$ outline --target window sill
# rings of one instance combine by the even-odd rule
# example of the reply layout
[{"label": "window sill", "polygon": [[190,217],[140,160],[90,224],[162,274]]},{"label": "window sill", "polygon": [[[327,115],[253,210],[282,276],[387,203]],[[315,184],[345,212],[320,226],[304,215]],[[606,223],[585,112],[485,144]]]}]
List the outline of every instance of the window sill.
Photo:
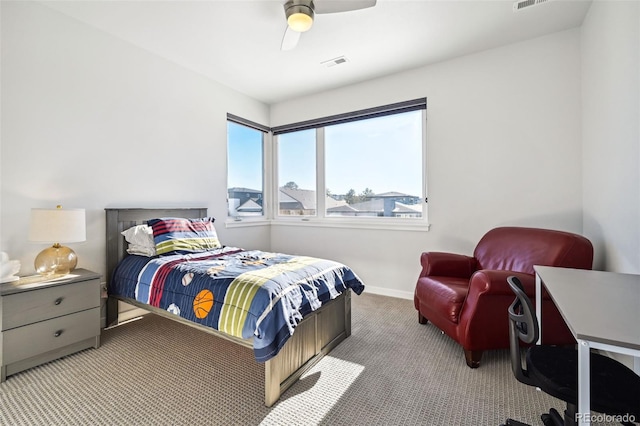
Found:
[{"label": "window sill", "polygon": [[396,221],[394,222],[378,220],[339,220],[300,219],[296,220],[276,220],[272,221],[272,226],[286,226],[309,227],[332,228],[355,229],[389,230],[402,231],[414,231],[427,232],[430,228],[430,224],[422,222],[420,223],[404,221],[400,222]]},{"label": "window sill", "polygon": [[228,218],[225,222],[225,228],[240,228],[245,227],[266,226],[271,226],[271,221],[263,218],[259,219],[254,219],[234,220]]},{"label": "window sill", "polygon": [[419,223],[407,221],[403,221],[363,220],[325,220],[313,218],[282,219],[270,220],[265,219],[257,220],[243,220],[239,221],[231,220],[227,220],[225,224],[226,228],[236,228],[258,226],[281,226],[304,227],[309,227],[345,229],[367,229],[380,230],[411,231],[426,232],[430,230],[430,224],[422,222]]}]

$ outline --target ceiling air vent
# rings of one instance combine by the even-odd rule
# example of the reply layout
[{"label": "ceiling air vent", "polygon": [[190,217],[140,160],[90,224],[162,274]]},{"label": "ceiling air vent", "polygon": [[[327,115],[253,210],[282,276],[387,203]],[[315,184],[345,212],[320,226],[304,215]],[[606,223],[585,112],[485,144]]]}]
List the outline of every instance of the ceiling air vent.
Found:
[{"label": "ceiling air vent", "polygon": [[519,11],[523,9],[541,4],[549,1],[551,0],[521,0],[514,3],[513,8],[514,12]]},{"label": "ceiling air vent", "polygon": [[347,58],[343,56],[340,56],[320,63],[326,67],[331,67],[337,65],[342,64],[347,62]]}]

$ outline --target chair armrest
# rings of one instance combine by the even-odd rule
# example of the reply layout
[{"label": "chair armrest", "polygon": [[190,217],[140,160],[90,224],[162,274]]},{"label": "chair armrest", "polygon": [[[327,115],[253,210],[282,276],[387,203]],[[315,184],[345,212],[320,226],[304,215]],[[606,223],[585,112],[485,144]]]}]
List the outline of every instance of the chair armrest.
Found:
[{"label": "chair armrest", "polygon": [[478,270],[471,278],[470,282],[468,298],[476,298],[482,294],[493,295],[503,295],[515,298],[515,295],[507,283],[508,276],[516,276],[522,283],[526,294],[532,298],[535,296],[535,277],[530,274],[505,270]]},{"label": "chair armrest", "polygon": [[[507,295],[516,298],[506,281],[507,277],[511,276],[515,276],[520,279],[526,293],[532,300],[535,304],[535,275],[519,272],[504,270],[479,270],[471,277],[469,293],[474,292],[474,296],[478,296],[479,292],[496,295]],[[546,300],[551,298],[545,287],[542,285],[542,298]]]},{"label": "chair armrest", "polygon": [[[482,350],[490,348],[508,347],[508,314],[507,309],[516,297],[507,282],[507,277],[516,276],[522,283],[526,293],[532,300],[535,306],[535,276],[531,274],[506,270],[479,270],[471,276],[467,296],[461,308],[458,326],[458,334],[457,339],[467,350]],[[556,308],[547,292],[543,289],[543,321],[549,321],[552,313],[554,318],[560,318],[550,327],[543,327],[543,333],[562,334],[556,330],[562,322]],[[554,335],[555,340],[564,340]]]},{"label": "chair armrest", "polygon": [[535,280],[534,275],[505,270],[478,270],[470,279],[468,292],[460,311],[457,340],[468,350],[484,350],[490,348],[508,347],[508,307],[516,297],[507,282],[507,277],[512,275],[518,277],[523,284],[526,293],[532,295],[535,290]]},{"label": "chair armrest", "polygon": [[464,278],[470,278],[472,274],[476,271],[477,262],[475,258],[465,255],[441,252],[424,252],[421,256],[421,261],[422,269],[420,277],[431,276],[442,276]]}]

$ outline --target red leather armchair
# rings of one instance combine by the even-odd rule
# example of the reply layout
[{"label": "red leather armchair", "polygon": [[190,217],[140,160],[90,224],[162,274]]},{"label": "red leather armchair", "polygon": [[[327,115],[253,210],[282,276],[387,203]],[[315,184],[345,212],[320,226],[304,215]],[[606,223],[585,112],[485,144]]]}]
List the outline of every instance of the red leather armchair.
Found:
[{"label": "red leather armchair", "polygon": [[[415,288],[414,303],[419,313],[419,323],[424,324],[430,322],[463,346],[468,367],[478,368],[484,350],[509,348],[508,318],[507,309],[514,299],[506,278],[511,275],[518,277],[523,284],[528,295],[535,301],[535,286],[534,265],[541,265],[585,269],[592,269],[593,247],[589,240],[579,235],[561,231],[519,227],[500,227],[487,232],[477,245],[472,256],[439,252],[426,252],[421,255],[422,269]],[[544,344],[562,345],[576,343],[548,294],[543,291],[542,326]]]}]

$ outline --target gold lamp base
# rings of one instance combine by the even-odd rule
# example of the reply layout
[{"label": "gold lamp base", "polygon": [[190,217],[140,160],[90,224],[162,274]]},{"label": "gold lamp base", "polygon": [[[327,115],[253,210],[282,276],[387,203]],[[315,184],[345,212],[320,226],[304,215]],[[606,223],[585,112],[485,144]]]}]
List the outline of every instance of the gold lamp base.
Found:
[{"label": "gold lamp base", "polygon": [[56,243],[52,246],[40,252],[35,259],[34,264],[36,272],[41,275],[45,276],[60,275],[64,275],[69,273],[77,267],[77,256],[75,252],[68,247]]}]

